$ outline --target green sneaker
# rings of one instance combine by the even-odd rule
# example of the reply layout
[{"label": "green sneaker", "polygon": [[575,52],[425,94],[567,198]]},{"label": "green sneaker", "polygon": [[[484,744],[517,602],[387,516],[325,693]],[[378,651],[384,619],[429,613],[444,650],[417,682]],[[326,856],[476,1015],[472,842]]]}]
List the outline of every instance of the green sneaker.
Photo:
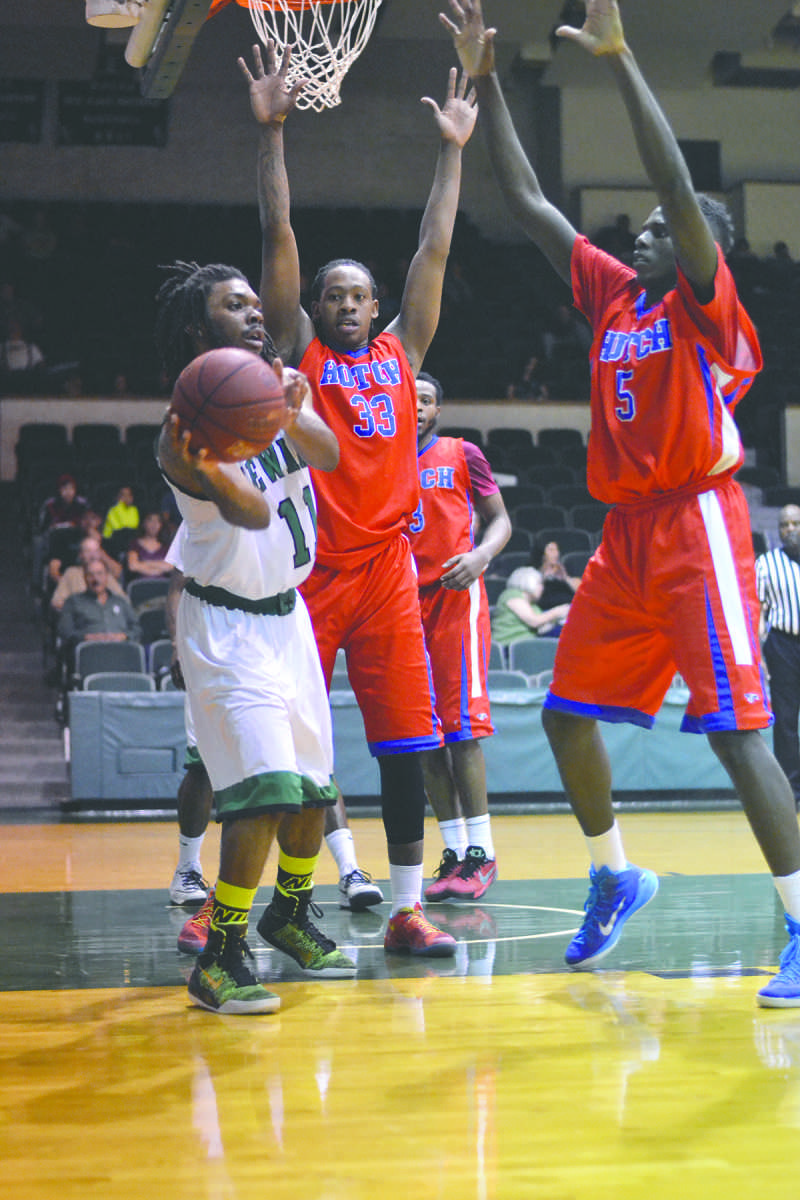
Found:
[{"label": "green sneaker", "polygon": [[253,958],[244,938],[211,930],[207,947],[197,960],[188,984],[189,995],[193,1003],[212,1012],[224,1014],[253,1014],[276,1012],[280,1006],[280,998],[263,987],[256,979],[245,962],[245,956]]},{"label": "green sneaker", "polygon": [[271,904],[265,910],[257,926],[258,933],[265,942],[291,957],[307,975],[322,978],[353,978],[356,973],[356,965],[336,947],[335,942],[325,936],[310,920],[308,914],[309,907],[318,918],[323,913],[316,905],[309,903],[302,907],[294,919],[289,920]]}]

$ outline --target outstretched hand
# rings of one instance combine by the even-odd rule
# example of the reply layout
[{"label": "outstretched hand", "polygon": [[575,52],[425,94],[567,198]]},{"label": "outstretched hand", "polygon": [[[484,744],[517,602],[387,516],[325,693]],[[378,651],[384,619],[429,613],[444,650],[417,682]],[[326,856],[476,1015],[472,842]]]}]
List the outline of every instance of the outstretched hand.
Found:
[{"label": "outstretched hand", "polygon": [[486,29],[483,19],[480,0],[450,0],[450,5],[456,20],[452,20],[442,13],[438,14],[440,21],[451,35],[463,70],[472,78],[490,74],[494,67],[494,40],[496,33],[496,28]]},{"label": "outstretched hand", "polygon": [[625,50],[626,46],[618,3],[614,0],[586,0],[586,19],[581,30],[571,26],[559,26],[555,31],[557,36],[575,41],[595,56],[618,54]]},{"label": "outstretched hand", "polygon": [[237,64],[248,84],[253,115],[260,124],[281,124],[295,106],[298,96],[308,81],[303,78],[290,87],[287,81],[287,74],[291,58],[291,47],[287,44],[278,67],[275,41],[269,39],[266,44],[266,69],[259,44],[253,46],[254,73],[250,71],[243,56],[237,59]]},{"label": "outstretched hand", "polygon": [[289,433],[295,424],[303,406],[304,401],[309,394],[309,385],[305,375],[293,368],[282,365],[281,358],[274,358],[272,367],[284,386],[284,394],[287,406],[287,415],[282,426]]},{"label": "outstretched hand", "polygon": [[442,108],[430,97],[423,97],[421,102],[432,108],[443,140],[451,142],[462,148],[469,139],[474,129],[477,118],[477,97],[474,87],[466,94],[469,79],[465,71],[460,82],[456,88],[457,68],[452,67],[449,76],[447,97]]}]

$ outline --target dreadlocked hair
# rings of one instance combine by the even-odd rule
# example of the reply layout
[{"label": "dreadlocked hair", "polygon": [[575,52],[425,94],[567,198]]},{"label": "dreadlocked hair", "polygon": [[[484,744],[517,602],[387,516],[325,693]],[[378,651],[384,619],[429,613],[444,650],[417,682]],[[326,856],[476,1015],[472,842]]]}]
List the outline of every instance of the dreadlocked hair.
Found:
[{"label": "dreadlocked hair", "polygon": [[[188,329],[206,329],[208,325],[207,308],[208,297],[215,284],[234,278],[250,284],[245,275],[237,268],[219,263],[202,266],[195,262],[176,261],[169,265],[160,265],[159,270],[171,273],[161,285],[156,295],[157,309],[154,336],[157,353],[170,378],[174,380],[195,355],[194,344]],[[270,337],[266,334],[262,354],[270,363],[275,358],[277,351]]]}]

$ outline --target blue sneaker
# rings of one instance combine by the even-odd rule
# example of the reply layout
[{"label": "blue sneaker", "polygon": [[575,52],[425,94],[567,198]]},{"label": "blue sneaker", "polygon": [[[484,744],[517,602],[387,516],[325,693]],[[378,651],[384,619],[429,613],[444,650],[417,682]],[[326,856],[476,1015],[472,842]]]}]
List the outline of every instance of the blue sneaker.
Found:
[{"label": "blue sneaker", "polygon": [[592,866],[590,870],[590,891],[584,907],[586,914],[582,926],[566,949],[565,960],[570,967],[592,967],[615,946],[621,935],[623,926],[629,917],[651,900],[658,890],[658,879],[652,871],[629,864],[624,871],[615,873],[605,866],[598,871]]},{"label": "blue sneaker", "polygon": [[786,914],[785,921],[790,940],[780,956],[779,971],[757,994],[757,1001],[760,1006],[773,1008],[800,1007],[800,924]]}]

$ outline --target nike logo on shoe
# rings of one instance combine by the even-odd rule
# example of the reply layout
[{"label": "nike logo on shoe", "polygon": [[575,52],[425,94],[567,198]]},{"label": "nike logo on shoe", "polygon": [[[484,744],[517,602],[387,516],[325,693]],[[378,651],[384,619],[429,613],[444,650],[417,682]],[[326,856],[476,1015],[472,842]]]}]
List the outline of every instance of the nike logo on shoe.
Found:
[{"label": "nike logo on shoe", "polygon": [[607,924],[602,924],[598,922],[598,928],[603,937],[607,937],[613,930],[619,915],[624,907],[625,901],[623,899],[612,913]]}]

